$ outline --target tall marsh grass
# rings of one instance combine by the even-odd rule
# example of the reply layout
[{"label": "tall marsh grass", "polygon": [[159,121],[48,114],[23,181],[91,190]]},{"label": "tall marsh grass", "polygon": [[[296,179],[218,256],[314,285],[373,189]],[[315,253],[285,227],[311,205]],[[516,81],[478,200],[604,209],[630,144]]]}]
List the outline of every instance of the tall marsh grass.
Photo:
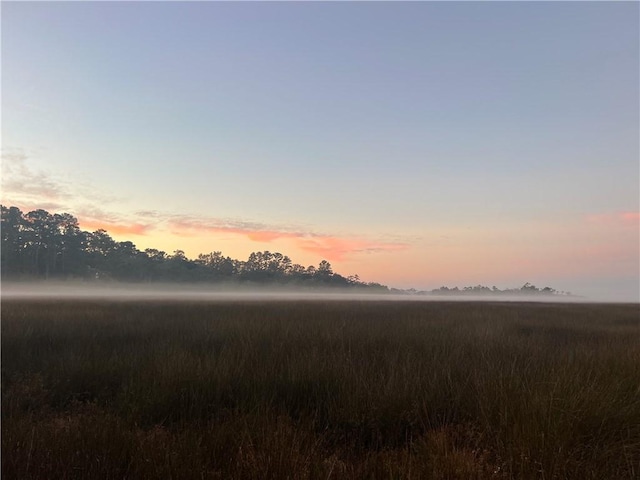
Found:
[{"label": "tall marsh grass", "polygon": [[82,301],[38,302],[3,301],[2,312],[2,476],[7,479],[174,478],[359,479],[363,478],[444,479],[526,478],[625,479],[640,478],[640,307],[636,305],[596,305],[485,303],[347,302],[179,303]]}]

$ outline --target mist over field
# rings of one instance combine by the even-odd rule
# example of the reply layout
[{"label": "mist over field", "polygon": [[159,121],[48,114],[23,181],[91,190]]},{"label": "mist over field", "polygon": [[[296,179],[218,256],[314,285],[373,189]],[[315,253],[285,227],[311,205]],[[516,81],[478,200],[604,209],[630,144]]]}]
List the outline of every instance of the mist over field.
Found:
[{"label": "mist over field", "polygon": [[449,302],[455,301],[470,302],[522,302],[565,303],[639,303],[632,298],[600,295],[589,297],[577,295],[513,294],[498,293],[476,294],[439,294],[431,292],[415,293],[395,293],[355,292],[351,289],[329,288],[318,289],[269,286],[239,286],[235,284],[222,284],[212,285],[163,283],[147,285],[122,282],[114,282],[98,284],[47,281],[37,282],[5,282],[1,284],[0,293],[2,299],[45,299],[49,300],[98,299],[121,301],[200,301],[213,302],[236,301],[248,302],[267,301],[308,301],[312,300],[335,301],[378,301]]}]

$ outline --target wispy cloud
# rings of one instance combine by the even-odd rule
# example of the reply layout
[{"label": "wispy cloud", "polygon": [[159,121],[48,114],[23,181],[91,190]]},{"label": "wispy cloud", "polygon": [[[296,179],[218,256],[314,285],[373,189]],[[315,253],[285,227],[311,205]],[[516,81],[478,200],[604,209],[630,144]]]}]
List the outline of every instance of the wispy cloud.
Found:
[{"label": "wispy cloud", "polygon": [[3,147],[1,154],[1,184],[2,188],[0,202],[4,204],[16,206],[26,211],[37,209],[43,209],[56,212],[63,211],[71,212],[78,209],[78,204],[92,209],[97,204],[111,203],[118,199],[112,196],[106,195],[93,185],[77,181],[72,182],[59,178],[55,174],[40,169],[33,165],[34,154],[22,148],[12,147]]},{"label": "wispy cloud", "polygon": [[105,211],[99,208],[91,207],[89,208],[80,208],[76,214],[81,228],[91,230],[105,229],[109,234],[122,235],[128,234],[131,235],[147,235],[150,231],[154,229],[154,224],[147,222],[142,222],[138,219]]},{"label": "wispy cloud", "polygon": [[377,253],[402,250],[409,248],[408,243],[398,241],[388,242],[347,235],[335,235],[282,227],[271,226],[259,223],[225,219],[170,219],[168,224],[172,232],[179,235],[226,234],[241,235],[255,242],[268,243],[278,239],[286,239],[302,250],[317,254],[328,260],[342,260],[347,256],[360,253]]},{"label": "wispy cloud", "polygon": [[605,226],[623,225],[624,226],[634,226],[636,227],[640,225],[640,212],[634,211],[621,211],[617,212],[602,213],[587,215],[586,218],[587,222],[594,224],[599,224]]},{"label": "wispy cloud", "polygon": [[261,223],[246,221],[238,219],[174,216],[167,219],[167,224],[170,230],[176,235],[189,236],[196,234],[211,233],[222,234],[226,233],[231,234],[243,235],[255,241],[268,242],[280,238],[293,238],[301,234],[288,227],[276,227]]},{"label": "wispy cloud", "polygon": [[363,253],[369,254],[403,250],[407,249],[409,245],[405,243],[401,243],[397,242],[393,243],[372,241],[364,239],[323,235],[319,235],[309,238],[301,237],[296,239],[297,245],[303,250],[318,254],[329,260],[342,260],[347,256],[352,254]]},{"label": "wispy cloud", "polygon": [[27,164],[28,156],[23,149],[12,148],[2,150],[2,201],[18,199],[27,204],[42,204],[46,203],[58,205],[72,197],[67,186],[62,182],[53,178],[45,172],[35,170]]}]

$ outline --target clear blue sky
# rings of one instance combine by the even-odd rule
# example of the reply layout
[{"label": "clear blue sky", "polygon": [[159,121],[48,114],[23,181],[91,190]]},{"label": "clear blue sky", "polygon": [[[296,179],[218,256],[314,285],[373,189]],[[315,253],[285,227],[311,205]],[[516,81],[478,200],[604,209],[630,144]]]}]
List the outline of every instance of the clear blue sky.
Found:
[{"label": "clear blue sky", "polygon": [[614,287],[634,299],[638,296],[639,126],[639,6],[638,2],[256,3],[22,3],[2,2],[2,85],[3,201],[29,208],[40,204],[74,213],[89,226],[102,225],[143,247],[183,248],[191,255],[216,249],[241,258],[253,250],[282,251],[301,263],[315,263],[328,256],[336,270],[393,285],[423,288],[468,283],[515,285],[530,281],[601,295]]}]

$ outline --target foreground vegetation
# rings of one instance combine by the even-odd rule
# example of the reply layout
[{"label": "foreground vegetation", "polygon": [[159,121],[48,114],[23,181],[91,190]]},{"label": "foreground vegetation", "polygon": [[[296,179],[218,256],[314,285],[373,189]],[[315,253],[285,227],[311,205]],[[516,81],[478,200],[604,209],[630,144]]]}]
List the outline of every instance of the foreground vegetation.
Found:
[{"label": "foreground vegetation", "polygon": [[148,303],[93,301],[23,302],[13,300],[2,303],[2,477],[7,479],[78,478],[288,478],[297,479],[426,478],[522,478],[631,479],[640,477],[640,306],[626,305],[375,302]]}]

